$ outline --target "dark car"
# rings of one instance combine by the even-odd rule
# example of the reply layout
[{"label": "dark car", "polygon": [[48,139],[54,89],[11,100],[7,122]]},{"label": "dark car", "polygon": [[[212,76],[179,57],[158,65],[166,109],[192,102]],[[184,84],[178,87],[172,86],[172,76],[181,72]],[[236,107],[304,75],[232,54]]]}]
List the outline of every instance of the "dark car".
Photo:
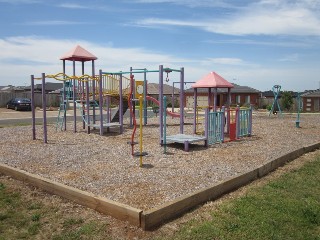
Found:
[{"label": "dark car", "polygon": [[6,105],[7,109],[13,109],[17,111],[18,110],[26,110],[31,111],[31,100],[27,98],[12,98]]}]

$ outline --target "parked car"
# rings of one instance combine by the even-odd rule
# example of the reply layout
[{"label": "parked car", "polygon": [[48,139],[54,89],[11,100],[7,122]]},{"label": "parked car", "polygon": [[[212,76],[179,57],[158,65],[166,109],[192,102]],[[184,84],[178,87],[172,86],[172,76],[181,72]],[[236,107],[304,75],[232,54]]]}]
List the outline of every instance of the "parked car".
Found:
[{"label": "parked car", "polygon": [[6,105],[7,109],[13,109],[17,111],[20,110],[26,110],[31,111],[31,100],[27,98],[12,98]]}]

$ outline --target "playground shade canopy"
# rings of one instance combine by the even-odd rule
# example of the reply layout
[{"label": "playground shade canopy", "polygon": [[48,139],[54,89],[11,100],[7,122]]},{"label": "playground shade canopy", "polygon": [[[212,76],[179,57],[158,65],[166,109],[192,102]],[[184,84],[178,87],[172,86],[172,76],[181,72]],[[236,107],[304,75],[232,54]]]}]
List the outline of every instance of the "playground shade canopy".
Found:
[{"label": "playground shade canopy", "polygon": [[86,61],[97,60],[97,57],[95,56],[91,53],[83,48],[79,45],[78,45],[70,51],[63,55],[60,59],[61,60],[79,61],[84,62]]},{"label": "playground shade canopy", "polygon": [[231,88],[235,87],[229,82],[215,72],[210,72],[210,73],[199,80],[196,83],[192,84],[192,88]]}]

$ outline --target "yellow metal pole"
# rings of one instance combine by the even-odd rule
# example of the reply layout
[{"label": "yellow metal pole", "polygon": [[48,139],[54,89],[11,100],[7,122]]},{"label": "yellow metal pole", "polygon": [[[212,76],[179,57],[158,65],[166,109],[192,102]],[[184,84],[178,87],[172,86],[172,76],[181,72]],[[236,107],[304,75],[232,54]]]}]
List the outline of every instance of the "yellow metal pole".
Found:
[{"label": "yellow metal pole", "polygon": [[140,144],[140,167],[144,166],[143,165],[142,158],[143,144],[142,139],[143,141],[143,134],[142,130],[143,126],[142,122],[143,108],[143,98],[141,95],[139,98],[139,110],[140,126],[140,142],[139,140]]}]

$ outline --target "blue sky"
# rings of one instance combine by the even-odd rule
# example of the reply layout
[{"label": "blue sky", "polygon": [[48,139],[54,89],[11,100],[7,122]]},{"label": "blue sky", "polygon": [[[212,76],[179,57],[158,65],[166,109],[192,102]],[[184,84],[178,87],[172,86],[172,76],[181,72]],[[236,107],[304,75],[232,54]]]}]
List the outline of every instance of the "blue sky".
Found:
[{"label": "blue sky", "polygon": [[[43,72],[50,74],[62,72],[62,63],[59,58],[78,44],[97,56],[96,68],[105,71],[127,71],[130,67],[137,68],[158,69],[159,64],[173,68],[185,67],[185,81],[196,81],[211,71],[216,72],[231,82],[252,87],[262,91],[269,90],[276,84],[281,85],[283,90],[300,91],[319,88],[320,80],[320,0],[258,0],[254,1],[242,0],[237,1],[225,0],[94,0],[87,1],[33,0],[0,0],[0,85],[30,85],[30,74],[38,76]],[[158,74],[148,74],[148,81],[157,82]],[[170,77],[171,81],[179,81],[179,75],[172,73]],[[69,62],[67,72],[71,75],[71,66]],[[90,64],[86,68],[90,74]],[[136,79],[144,77],[136,75]],[[80,64],[76,67],[80,71]]]}]

